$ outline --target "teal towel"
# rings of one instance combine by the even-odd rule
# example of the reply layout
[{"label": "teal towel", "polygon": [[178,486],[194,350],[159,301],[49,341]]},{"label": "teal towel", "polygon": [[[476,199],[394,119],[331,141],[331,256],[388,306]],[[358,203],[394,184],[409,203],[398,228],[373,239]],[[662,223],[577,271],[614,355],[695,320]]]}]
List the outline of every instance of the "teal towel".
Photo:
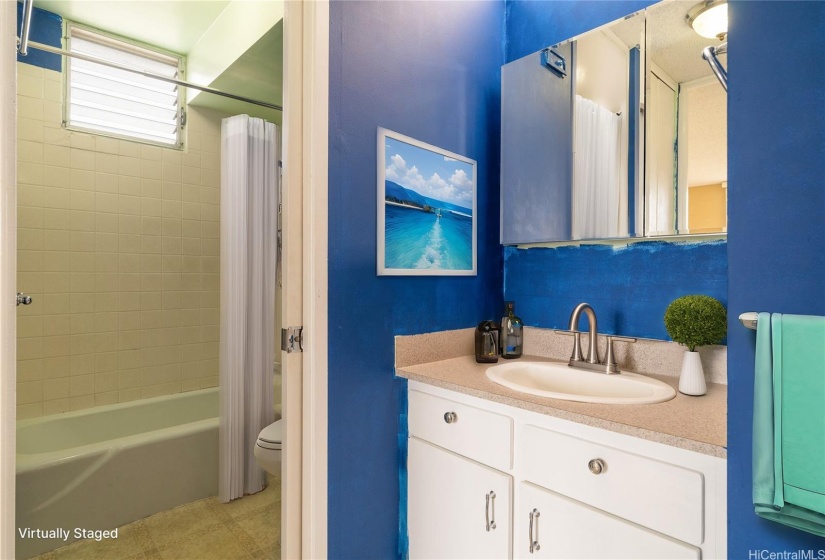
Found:
[{"label": "teal towel", "polygon": [[762,517],[825,537],[825,453],[825,317],[760,313],[758,317],[754,392],[753,454],[753,500],[755,512]]}]

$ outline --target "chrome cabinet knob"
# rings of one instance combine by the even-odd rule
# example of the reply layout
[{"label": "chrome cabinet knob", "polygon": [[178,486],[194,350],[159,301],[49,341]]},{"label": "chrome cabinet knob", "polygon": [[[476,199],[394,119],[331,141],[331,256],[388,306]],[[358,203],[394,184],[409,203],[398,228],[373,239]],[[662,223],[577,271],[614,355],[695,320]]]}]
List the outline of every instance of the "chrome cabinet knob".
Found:
[{"label": "chrome cabinet knob", "polygon": [[605,462],[601,459],[594,459],[588,462],[588,467],[590,472],[596,475],[603,474],[601,473],[605,472],[607,467]]},{"label": "chrome cabinet knob", "polygon": [[17,307],[18,306],[22,304],[23,305],[30,305],[32,302],[32,298],[24,293],[17,293],[16,300]]},{"label": "chrome cabinet knob", "polygon": [[457,414],[454,412],[446,412],[444,415],[444,421],[449,424],[451,424],[457,422]]}]

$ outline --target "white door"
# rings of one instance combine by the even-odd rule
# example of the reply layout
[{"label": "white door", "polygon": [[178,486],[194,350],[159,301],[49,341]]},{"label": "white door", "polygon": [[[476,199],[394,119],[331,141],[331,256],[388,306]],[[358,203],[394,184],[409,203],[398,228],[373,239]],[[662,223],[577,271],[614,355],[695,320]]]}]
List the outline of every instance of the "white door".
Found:
[{"label": "white door", "polygon": [[512,481],[510,476],[415,438],[410,438],[408,458],[408,505],[409,559],[457,559],[510,559],[510,532]]},{"label": "white door", "polygon": [[593,559],[603,560],[622,559],[645,560],[697,560],[702,557],[699,549],[550,491],[528,483],[520,483],[519,488],[520,510],[516,512],[515,527],[516,558],[525,559]]},{"label": "white door", "polygon": [[646,108],[647,136],[646,145],[646,168],[647,186],[645,200],[647,208],[647,217],[646,230],[649,235],[675,234],[675,195],[676,189],[675,176],[676,104],[677,97],[674,84],[661,72],[651,71],[648,75],[650,80]]}]

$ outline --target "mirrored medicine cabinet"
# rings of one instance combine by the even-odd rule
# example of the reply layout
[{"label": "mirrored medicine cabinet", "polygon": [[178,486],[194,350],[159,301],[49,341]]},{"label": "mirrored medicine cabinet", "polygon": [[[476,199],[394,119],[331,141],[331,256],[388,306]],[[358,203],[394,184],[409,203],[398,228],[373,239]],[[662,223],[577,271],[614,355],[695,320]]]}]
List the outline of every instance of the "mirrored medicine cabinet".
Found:
[{"label": "mirrored medicine cabinet", "polygon": [[702,56],[703,47],[720,45],[720,40],[700,37],[684,17],[696,1],[670,0],[502,66],[501,201],[501,244],[725,233],[727,229],[727,94]]}]

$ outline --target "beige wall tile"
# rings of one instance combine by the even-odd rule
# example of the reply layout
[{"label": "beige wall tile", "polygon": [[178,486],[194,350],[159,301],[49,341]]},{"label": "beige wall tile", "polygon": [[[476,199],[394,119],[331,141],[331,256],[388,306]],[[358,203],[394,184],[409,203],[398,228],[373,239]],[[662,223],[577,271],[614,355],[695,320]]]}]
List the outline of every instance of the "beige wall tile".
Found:
[{"label": "beige wall tile", "polygon": [[70,211],[71,229],[74,231],[82,231],[91,232],[95,231],[95,213],[90,211],[74,210]]},{"label": "beige wall tile", "polygon": [[[96,171],[96,154],[92,151],[83,150],[72,148],[71,151],[71,167],[74,169],[80,169],[90,171]],[[99,168],[98,171],[102,171]]]},{"label": "beige wall tile", "polygon": [[115,214],[95,213],[95,232],[119,233],[119,216]]},{"label": "beige wall tile", "polygon": [[64,378],[51,379],[44,383],[43,390],[43,397],[46,401],[70,397],[70,377],[62,377]]},{"label": "beige wall tile", "polygon": [[113,154],[105,153],[98,151],[95,155],[95,171],[100,173],[111,174],[117,175],[119,171],[119,163],[118,156]]},{"label": "beige wall tile", "polygon": [[71,332],[71,315],[44,315],[43,330],[43,336],[60,336],[69,335]]},{"label": "beige wall tile", "polygon": [[219,113],[197,110],[198,130],[191,132],[186,153],[61,128],[62,75],[19,63],[18,104],[18,284],[37,297],[39,305],[18,310],[18,418],[33,417],[200,388],[216,382],[217,370],[219,251]]},{"label": "beige wall tile", "polygon": [[95,190],[98,192],[103,192],[113,194],[117,194],[119,191],[119,185],[118,176],[115,174],[96,172],[95,175]]},{"label": "beige wall tile", "polygon": [[70,297],[70,311],[72,314],[79,313],[87,313],[92,312],[96,309],[95,297],[95,293],[72,293]]},{"label": "beige wall tile", "polygon": [[94,354],[88,353],[71,356],[70,371],[71,376],[89,375],[95,372],[95,358]]},{"label": "beige wall tile", "polygon": [[41,229],[18,228],[18,240],[17,245],[18,249],[27,250],[44,250],[43,235],[43,230]]},{"label": "beige wall tile", "polygon": [[35,381],[33,382],[29,382],[17,383],[17,404],[22,405],[40,402],[43,400],[43,381]]},{"label": "beige wall tile", "polygon": [[158,161],[162,161],[162,152],[164,151],[162,148],[155,146],[142,145],[140,151],[140,157],[147,160]]},{"label": "beige wall tile", "polygon": [[19,206],[17,215],[19,228],[43,228],[43,210],[40,208],[29,207],[23,206]]},{"label": "beige wall tile", "polygon": [[70,405],[70,400],[68,398],[60,399],[43,402],[43,414],[48,415],[62,413],[67,412],[71,410]]},{"label": "beige wall tile", "polygon": [[119,155],[124,156],[135,158],[140,158],[142,150],[144,146],[141,144],[129,141],[123,140],[119,140]]},{"label": "beige wall tile", "polygon": [[[46,186],[67,189],[71,188],[71,175],[67,168],[53,166],[51,160],[50,162],[47,157],[47,165],[44,165],[43,170],[44,175],[43,180],[43,185]],[[62,148],[67,150],[69,148]]]},{"label": "beige wall tile", "polygon": [[43,360],[43,376],[45,380],[51,380],[70,376],[70,367],[71,361],[69,356],[59,356],[61,357],[45,358]]},{"label": "beige wall tile", "polygon": [[96,151],[102,153],[117,155],[119,152],[119,140],[112,138],[107,137],[99,136],[96,142]]},{"label": "beige wall tile", "polygon": [[80,190],[93,191],[95,190],[96,177],[94,172],[88,170],[72,169],[70,173],[70,185],[72,189]]},{"label": "beige wall tile", "polygon": [[71,215],[69,209],[43,209],[44,225],[44,229],[65,230],[69,230],[71,227]]},{"label": "beige wall tile", "polygon": [[94,397],[95,399],[94,406],[101,406],[114,404],[118,403],[118,391],[102,392],[98,392],[96,386],[96,391]]},{"label": "beige wall tile", "polygon": [[[49,272],[62,272],[68,274],[71,270],[71,251],[43,251],[43,270]],[[69,242],[71,247],[71,233],[67,231],[58,231],[58,233],[63,234]]]},{"label": "beige wall tile", "polygon": [[30,382],[43,380],[44,376],[44,372],[43,359],[34,359],[30,360],[17,360],[17,382]]},{"label": "beige wall tile", "polygon": [[33,403],[22,405],[18,405],[16,409],[16,416],[17,420],[23,420],[25,419],[39,417],[43,415],[43,406],[42,402]]},{"label": "beige wall tile", "polygon": [[36,185],[18,184],[17,197],[18,195],[18,204],[22,206],[42,208],[44,205],[44,187],[40,185]]},{"label": "beige wall tile", "polygon": [[44,142],[44,137],[43,122],[39,120],[23,118],[18,118],[17,123],[18,127],[17,134],[18,139],[29,140],[39,142]]},{"label": "beige wall tile", "polygon": [[69,399],[70,403],[70,409],[74,411],[75,410],[81,410],[87,408],[95,407],[95,403],[94,394],[84,396],[72,397]]}]

